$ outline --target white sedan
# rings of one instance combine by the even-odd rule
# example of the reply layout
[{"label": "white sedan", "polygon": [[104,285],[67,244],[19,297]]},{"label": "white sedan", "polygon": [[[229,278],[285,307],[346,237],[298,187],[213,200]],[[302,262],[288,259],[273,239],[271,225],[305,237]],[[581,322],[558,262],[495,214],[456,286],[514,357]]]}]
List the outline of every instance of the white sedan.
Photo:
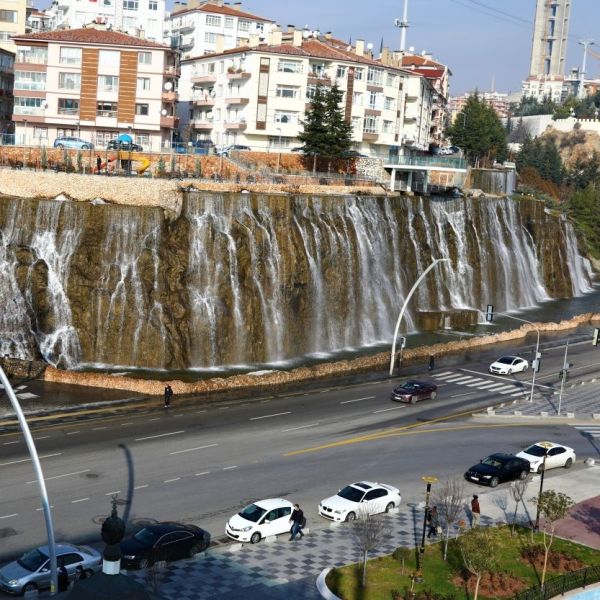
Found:
[{"label": "white sedan", "polygon": [[335,495],[321,501],[319,505],[319,514],[323,517],[338,522],[354,520],[363,513],[372,514],[387,512],[400,506],[401,502],[400,491],[393,486],[371,482],[364,481],[348,485],[342,489]]},{"label": "white sedan", "polygon": [[530,468],[531,472],[539,473],[544,470],[544,455],[547,450],[545,466],[545,470],[561,467],[570,468],[576,459],[575,451],[570,447],[550,442],[539,442],[518,453],[517,456],[525,459],[530,462]]},{"label": "white sedan", "polygon": [[226,526],[226,535],[232,539],[242,542],[258,543],[262,539],[291,531],[290,520],[294,505],[286,499],[264,499],[256,502],[248,506],[230,519]]},{"label": "white sedan", "polygon": [[507,356],[503,356],[489,366],[489,373],[495,374],[504,375],[527,371],[529,365],[528,361],[520,357],[511,355]]}]

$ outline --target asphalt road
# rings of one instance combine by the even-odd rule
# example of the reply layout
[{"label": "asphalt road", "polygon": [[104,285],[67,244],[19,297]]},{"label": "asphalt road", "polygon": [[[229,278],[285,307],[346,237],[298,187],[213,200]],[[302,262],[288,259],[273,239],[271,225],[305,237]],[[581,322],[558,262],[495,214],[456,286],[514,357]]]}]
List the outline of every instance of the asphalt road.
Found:
[{"label": "asphalt road", "polygon": [[[99,412],[64,417],[63,422],[31,421],[50,496],[58,540],[98,541],[101,521],[110,511],[110,495],[117,493],[132,527],[154,520],[181,520],[193,522],[209,530],[215,539],[222,536],[227,518],[255,499],[284,496],[302,504],[312,529],[330,525],[317,515],[317,502],[351,481],[370,479],[399,486],[405,503],[419,502],[423,495],[422,475],[461,476],[465,469],[492,451],[518,451],[536,440],[551,439],[574,447],[580,459],[597,454],[589,441],[570,425],[476,423],[469,418],[472,411],[529,393],[532,372],[507,378],[487,374],[490,353],[483,353],[462,364],[438,364],[431,377],[439,383],[438,399],[413,405],[391,403],[389,395],[393,382],[380,381],[276,397],[205,404],[190,402],[167,409],[150,407],[105,415]],[[0,558],[6,559],[46,540],[38,489],[22,436],[16,432],[0,434]],[[536,393],[550,393],[562,364],[565,345],[545,350],[542,369],[536,380]],[[587,377],[598,371],[600,356],[589,342],[570,346],[569,359],[577,376]]]}]

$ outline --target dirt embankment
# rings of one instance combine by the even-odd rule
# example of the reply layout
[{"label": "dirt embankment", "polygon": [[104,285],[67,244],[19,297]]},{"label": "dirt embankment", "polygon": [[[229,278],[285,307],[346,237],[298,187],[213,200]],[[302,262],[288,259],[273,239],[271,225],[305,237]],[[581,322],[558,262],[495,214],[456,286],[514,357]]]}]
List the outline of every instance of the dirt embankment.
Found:
[{"label": "dirt embankment", "polygon": [[[192,395],[233,390],[265,388],[331,377],[385,369],[389,364],[389,353],[380,353],[371,356],[299,368],[288,371],[272,371],[259,375],[237,375],[225,378],[216,378],[190,383],[177,380],[168,381],[177,395]],[[405,364],[422,360],[431,355],[439,356],[519,339],[538,329],[542,332],[553,332],[570,330],[580,326],[600,322],[600,313],[587,313],[559,323],[547,323],[525,324],[518,329],[491,335],[415,348],[404,351],[403,358]],[[69,371],[48,367],[45,372],[44,379],[51,382],[126,390],[149,395],[161,395],[167,382],[154,380],[144,380],[106,374]]]}]

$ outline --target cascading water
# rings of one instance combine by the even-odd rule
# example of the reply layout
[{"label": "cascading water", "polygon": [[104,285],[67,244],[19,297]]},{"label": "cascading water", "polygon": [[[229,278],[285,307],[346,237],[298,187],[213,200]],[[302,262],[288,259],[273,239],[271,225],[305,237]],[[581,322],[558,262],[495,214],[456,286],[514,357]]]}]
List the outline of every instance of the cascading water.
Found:
[{"label": "cascading water", "polygon": [[552,297],[568,297],[589,291],[592,272],[588,261],[580,256],[573,227],[533,205],[504,199],[448,199],[349,197],[302,197],[187,193],[181,217],[169,222],[160,209],[62,202],[0,199],[0,299],[6,309],[0,316],[0,351],[23,358],[41,357],[60,366],[111,365],[151,368],[218,368],[228,365],[272,363],[306,355],[322,356],[338,350],[364,347],[390,340],[401,303],[414,282],[434,258],[449,257],[426,277],[409,306],[404,325],[414,331],[419,310],[481,309],[490,302],[501,312],[534,305]]}]

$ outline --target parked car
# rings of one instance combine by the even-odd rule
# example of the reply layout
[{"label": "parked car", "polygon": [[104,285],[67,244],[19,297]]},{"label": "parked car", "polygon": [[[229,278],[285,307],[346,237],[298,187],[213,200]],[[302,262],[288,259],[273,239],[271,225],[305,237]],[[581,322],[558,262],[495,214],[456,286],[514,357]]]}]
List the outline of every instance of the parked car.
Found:
[{"label": "parked car", "polygon": [[279,498],[261,500],[251,504],[235,515],[227,522],[225,531],[228,537],[241,542],[257,543],[264,538],[289,532],[291,527],[289,522],[293,508],[292,502]]},{"label": "parked car", "polygon": [[369,157],[365,154],[355,150],[348,150],[342,154],[342,158],[367,158]]},{"label": "parked car", "polygon": [[[49,547],[45,545],[24,553],[19,559],[0,568],[0,589],[11,594],[22,594],[50,587],[51,580]],[[64,565],[69,575],[70,579],[74,579],[76,568],[81,565],[86,573],[90,575],[101,570],[102,560],[100,553],[88,546],[78,546],[66,543],[57,543],[56,548],[58,566]]]},{"label": "parked car", "polygon": [[530,468],[531,472],[540,473],[544,468],[544,455],[547,451],[545,466],[546,470],[559,467],[570,468],[576,459],[575,451],[570,447],[550,442],[539,442],[518,453],[516,456],[527,460],[530,464]]},{"label": "parked car", "polygon": [[503,356],[490,365],[489,369],[489,373],[503,375],[527,371],[529,364],[527,360],[517,356],[508,355],[510,356]]},{"label": "parked car", "polygon": [[171,522],[164,522],[146,526],[130,538],[122,541],[120,545],[122,557],[122,564],[124,568],[132,569],[137,568],[146,568],[158,561],[170,561],[185,558],[190,558],[203,551],[210,545],[210,533],[194,525]]},{"label": "parked car", "polygon": [[216,151],[217,155],[227,157],[233,151],[249,151],[252,149],[248,146],[244,145],[233,144],[233,145],[226,146]]},{"label": "parked car", "polygon": [[322,517],[337,522],[354,520],[363,513],[374,514],[388,512],[394,508],[399,507],[401,503],[401,497],[399,489],[390,485],[366,481],[348,485],[340,490],[336,494],[321,501],[319,505],[319,513]]},{"label": "parked car", "polygon": [[399,402],[412,403],[427,399],[435,399],[437,395],[437,385],[430,382],[411,380],[395,388],[394,389],[391,395],[391,400]]},{"label": "parked car", "polygon": [[517,479],[526,479],[530,470],[530,462],[522,458],[510,454],[500,453],[496,453],[489,456],[467,470],[464,476],[469,481],[487,485],[494,488],[500,483]]},{"label": "parked car", "polygon": [[62,148],[87,149],[92,149],[95,147],[92,143],[76,137],[60,137],[55,139],[54,144],[54,148]]},{"label": "parked car", "polygon": [[296,147],[292,147],[290,150],[291,152],[296,153],[304,153],[304,146],[298,146]]},{"label": "parked car", "polygon": [[107,144],[107,150],[114,150],[118,149],[124,151],[128,151],[143,152],[143,146],[134,143],[116,139],[112,139]]}]

